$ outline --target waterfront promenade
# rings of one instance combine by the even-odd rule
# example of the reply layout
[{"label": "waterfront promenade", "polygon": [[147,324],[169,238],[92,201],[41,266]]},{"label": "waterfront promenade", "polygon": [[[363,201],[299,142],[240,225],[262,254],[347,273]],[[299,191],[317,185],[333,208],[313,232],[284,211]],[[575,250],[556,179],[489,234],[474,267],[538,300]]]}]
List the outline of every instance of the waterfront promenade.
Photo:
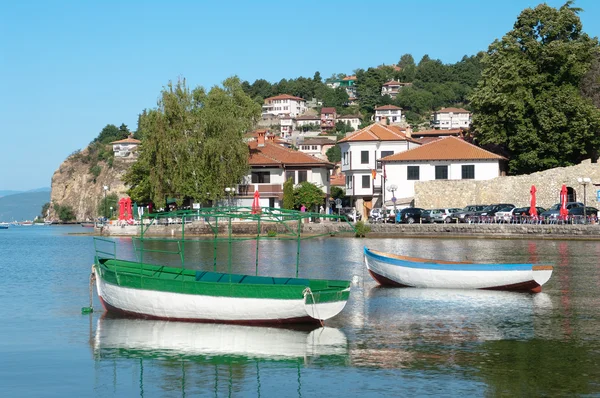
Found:
[{"label": "waterfront promenade", "polygon": [[[592,225],[572,224],[563,225],[559,224],[460,224],[366,224],[371,228],[371,232],[366,235],[370,238],[435,237],[442,237],[515,238],[525,237],[539,239],[600,239],[600,225],[596,224]],[[301,225],[302,234],[332,234],[349,229],[348,223],[324,222],[322,223],[307,223]],[[95,232],[108,236],[135,236],[139,234],[139,226],[129,226],[109,225],[101,229],[97,228]],[[164,236],[178,236],[181,232],[181,224],[153,226],[146,232],[151,235]],[[212,230],[204,222],[196,222],[186,225],[185,235],[212,235]],[[232,234],[256,234],[256,223],[232,223]],[[282,226],[267,223],[260,226],[264,234],[271,230],[277,233],[283,233]],[[226,231],[226,225],[220,225],[222,233]]]}]

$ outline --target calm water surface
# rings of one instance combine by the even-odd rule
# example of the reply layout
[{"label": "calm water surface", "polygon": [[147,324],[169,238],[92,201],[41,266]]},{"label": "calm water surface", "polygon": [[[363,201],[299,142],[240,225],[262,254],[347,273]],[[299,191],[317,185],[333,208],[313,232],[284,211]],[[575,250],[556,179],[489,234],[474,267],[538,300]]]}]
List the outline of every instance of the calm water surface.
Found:
[{"label": "calm water surface", "polygon": [[[326,322],[326,328],[313,330],[266,328],[147,321],[105,317],[94,292],[94,314],[81,316],[80,308],[89,304],[89,276],[94,254],[92,237],[71,234],[83,232],[81,227],[37,226],[0,229],[0,381],[0,397],[26,396],[300,396],[461,396],[600,396],[600,242],[589,241],[425,239],[358,239],[330,238],[302,242],[300,277],[356,279],[348,305],[340,315]],[[368,276],[362,263],[362,246],[417,256],[454,260],[554,263],[555,272],[541,294],[381,288]],[[294,275],[296,242],[271,241],[259,244],[259,274]],[[254,273],[255,242],[236,244],[232,266],[234,272]],[[213,246],[204,242],[185,246],[191,267],[212,268]],[[135,258],[131,239],[117,238],[117,249],[121,257]],[[217,253],[227,255],[227,245],[219,245]],[[172,262],[167,257],[156,255],[154,260]]]}]

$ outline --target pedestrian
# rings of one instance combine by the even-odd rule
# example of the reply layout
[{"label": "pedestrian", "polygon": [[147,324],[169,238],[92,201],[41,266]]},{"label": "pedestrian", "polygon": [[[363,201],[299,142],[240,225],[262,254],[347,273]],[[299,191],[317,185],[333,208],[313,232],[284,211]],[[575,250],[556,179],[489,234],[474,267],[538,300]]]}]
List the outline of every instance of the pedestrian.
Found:
[{"label": "pedestrian", "polygon": [[302,212],[306,212],[306,208],[304,204],[302,204],[300,211]]}]

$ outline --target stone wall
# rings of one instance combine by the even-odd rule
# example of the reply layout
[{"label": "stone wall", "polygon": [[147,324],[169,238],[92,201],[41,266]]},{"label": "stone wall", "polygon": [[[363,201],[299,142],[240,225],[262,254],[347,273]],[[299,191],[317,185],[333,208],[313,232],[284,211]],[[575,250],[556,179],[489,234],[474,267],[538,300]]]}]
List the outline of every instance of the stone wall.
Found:
[{"label": "stone wall", "polygon": [[584,202],[584,188],[578,183],[577,178],[582,177],[589,177],[593,182],[586,187],[586,202],[588,206],[597,207],[596,194],[597,187],[592,184],[600,184],[600,164],[587,161],[575,166],[552,169],[527,175],[498,177],[494,179],[482,181],[464,180],[446,180],[415,182],[415,207],[430,208],[456,207],[461,208],[467,205],[476,204],[511,203],[518,207],[530,205],[530,187],[535,184],[537,191],[537,206],[548,208],[559,202],[559,196],[562,185],[573,188],[576,201]]}]

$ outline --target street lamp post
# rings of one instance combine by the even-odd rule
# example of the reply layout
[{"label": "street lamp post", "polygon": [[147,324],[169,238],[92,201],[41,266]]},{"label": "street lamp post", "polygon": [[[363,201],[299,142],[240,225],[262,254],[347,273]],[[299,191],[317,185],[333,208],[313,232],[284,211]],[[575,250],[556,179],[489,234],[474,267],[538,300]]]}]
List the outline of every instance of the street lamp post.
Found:
[{"label": "street lamp post", "polygon": [[394,223],[396,223],[396,216],[397,218],[396,211],[396,198],[394,194],[395,190],[399,189],[398,188],[397,185],[393,184],[391,184],[387,186],[386,189],[387,190],[392,193],[392,197],[391,199],[393,204],[394,214]]},{"label": "street lamp post", "polygon": [[112,220],[113,212],[113,206],[110,206],[110,217]]},{"label": "street lamp post", "polygon": [[591,178],[587,177],[581,177],[577,179],[580,184],[583,185],[584,193],[584,208],[583,212],[584,218],[584,223],[587,224],[587,213],[586,215],[587,207],[586,188],[589,183],[591,183]]},{"label": "street lamp post", "polygon": [[235,193],[235,188],[233,187],[226,187],[225,190],[227,192],[228,198],[228,206],[231,207],[232,205],[232,199],[231,195]]},{"label": "street lamp post", "polygon": [[104,196],[104,212],[103,217],[106,217],[107,215],[107,192],[109,188],[107,185],[105,185],[103,186]]}]

